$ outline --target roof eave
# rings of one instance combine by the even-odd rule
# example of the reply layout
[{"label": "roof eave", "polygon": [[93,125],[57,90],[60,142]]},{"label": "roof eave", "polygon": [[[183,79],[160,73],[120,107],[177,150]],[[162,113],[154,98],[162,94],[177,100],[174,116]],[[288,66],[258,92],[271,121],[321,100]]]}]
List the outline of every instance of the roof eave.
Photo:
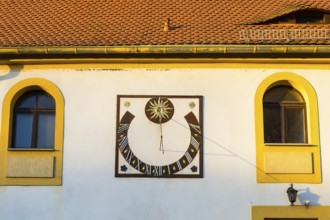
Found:
[{"label": "roof eave", "polygon": [[0,55],[72,55],[87,54],[102,55],[117,54],[115,55],[124,54],[128,55],[131,54],[242,54],[315,54],[319,54],[330,53],[330,45],[134,45],[132,46],[54,46],[50,46],[14,47],[0,47]]}]

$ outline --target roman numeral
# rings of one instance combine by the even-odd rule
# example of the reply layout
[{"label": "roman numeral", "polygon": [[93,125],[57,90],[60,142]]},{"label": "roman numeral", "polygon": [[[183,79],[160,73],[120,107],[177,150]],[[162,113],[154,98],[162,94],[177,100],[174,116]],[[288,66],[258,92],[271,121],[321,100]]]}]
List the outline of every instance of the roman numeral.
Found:
[{"label": "roman numeral", "polygon": [[162,176],[162,166],[154,166],[154,176]]},{"label": "roman numeral", "polygon": [[201,130],[199,125],[196,125],[189,123],[189,126],[199,134],[201,134]]},{"label": "roman numeral", "polygon": [[120,124],[117,132],[120,133],[125,131],[128,130],[130,124]]},{"label": "roman numeral", "polygon": [[118,140],[119,144],[119,148],[121,152],[125,149],[128,144],[128,140],[127,136],[124,136],[122,137]]},{"label": "roman numeral", "polygon": [[132,158],[135,156],[131,150],[129,150],[127,155],[126,158],[125,158],[128,163],[131,163]]},{"label": "roman numeral", "polygon": [[168,175],[171,175],[171,170],[169,165],[167,166],[168,170]]},{"label": "roman numeral", "polygon": [[192,159],[193,160],[191,156],[188,151],[185,153],[185,156],[189,163],[191,163]]},{"label": "roman numeral", "polygon": [[176,163],[179,170],[182,170],[182,166],[180,162],[181,161],[177,161]]},{"label": "roman numeral", "polygon": [[193,147],[198,151],[199,150],[199,146],[200,144],[192,135],[191,137],[191,141],[190,142]]},{"label": "roman numeral", "polygon": [[144,172],[148,175],[151,175],[151,165],[147,164],[145,165],[146,167],[146,171]]},{"label": "roman numeral", "polygon": [[140,166],[142,162],[141,160],[137,159],[137,166],[136,164],[135,169],[139,170],[140,172]]}]

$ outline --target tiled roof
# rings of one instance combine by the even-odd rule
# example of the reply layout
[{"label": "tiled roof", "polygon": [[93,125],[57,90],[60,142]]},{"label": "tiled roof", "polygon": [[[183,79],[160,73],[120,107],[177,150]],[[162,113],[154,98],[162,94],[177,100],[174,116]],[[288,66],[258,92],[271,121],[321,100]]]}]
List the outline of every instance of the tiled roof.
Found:
[{"label": "tiled roof", "polygon": [[[319,45],[330,44],[329,36],[330,24],[257,25],[257,23],[304,8],[320,9],[330,11],[330,0],[324,0],[0,0],[0,47],[69,46],[107,46],[130,45],[164,45],[255,44],[284,44],[299,45],[312,44]],[[164,31],[164,22],[168,17],[170,21],[170,31]]]}]

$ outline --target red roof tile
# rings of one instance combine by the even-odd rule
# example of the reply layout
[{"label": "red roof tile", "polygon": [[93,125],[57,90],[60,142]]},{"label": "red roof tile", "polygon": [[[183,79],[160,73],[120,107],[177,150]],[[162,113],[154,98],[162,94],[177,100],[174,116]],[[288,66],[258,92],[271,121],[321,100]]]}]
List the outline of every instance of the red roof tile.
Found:
[{"label": "red roof tile", "polygon": [[[330,10],[330,1],[326,0],[0,0],[0,47],[51,46],[101,46],[124,45],[157,45],[228,44],[330,44],[329,34],[330,24],[296,25],[256,25],[254,24],[304,8]],[[170,31],[164,31],[164,21],[170,17]]]}]

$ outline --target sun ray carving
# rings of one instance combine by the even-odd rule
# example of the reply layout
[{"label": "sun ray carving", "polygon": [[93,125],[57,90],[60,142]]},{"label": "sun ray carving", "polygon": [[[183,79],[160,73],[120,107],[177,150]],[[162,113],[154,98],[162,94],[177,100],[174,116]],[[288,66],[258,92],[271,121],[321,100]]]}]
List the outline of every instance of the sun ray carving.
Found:
[{"label": "sun ray carving", "polygon": [[147,118],[151,121],[155,123],[164,123],[170,120],[172,117],[174,113],[174,107],[172,103],[169,99],[165,98],[157,97],[159,98],[154,98],[150,99],[146,105],[145,111],[146,113]]}]

